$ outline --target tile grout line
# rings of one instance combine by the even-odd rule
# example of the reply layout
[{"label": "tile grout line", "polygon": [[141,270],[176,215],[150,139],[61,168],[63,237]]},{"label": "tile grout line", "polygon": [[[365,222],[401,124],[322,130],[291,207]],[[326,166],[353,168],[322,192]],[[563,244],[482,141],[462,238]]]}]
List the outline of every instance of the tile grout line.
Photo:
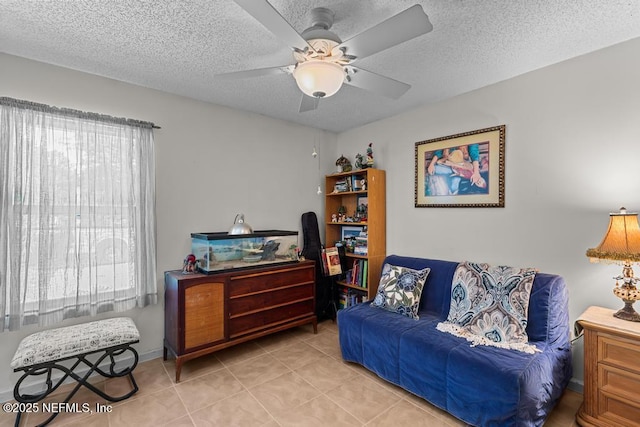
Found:
[{"label": "tile grout line", "polygon": [[[193,426],[197,426],[191,414],[191,411],[189,410],[177,388],[177,384],[172,381],[172,385],[171,386],[173,389],[175,393],[185,409],[186,412]],[[165,372],[166,374],[166,370],[165,368]],[[176,420],[178,419],[180,418],[176,418]],[[163,366],[164,368],[164,363]]]},{"label": "tile grout line", "polygon": [[393,404],[388,408],[379,414],[377,415],[367,422],[363,423],[363,427],[373,422],[378,418],[382,417],[382,415],[383,415],[392,409],[400,404],[404,399],[401,399],[399,400]]},{"label": "tile grout line", "polygon": [[[281,425],[273,414],[264,406],[260,400],[256,398],[256,396],[250,391],[248,387],[247,387],[237,378],[233,372],[229,371],[229,372],[234,378],[253,399],[260,405],[271,418],[272,421],[275,421],[278,426],[282,426]],[[287,369],[291,369],[289,367],[285,365]],[[284,375],[286,374],[281,374]],[[238,394],[237,392],[236,395]],[[265,424],[267,423],[262,423]]]}]

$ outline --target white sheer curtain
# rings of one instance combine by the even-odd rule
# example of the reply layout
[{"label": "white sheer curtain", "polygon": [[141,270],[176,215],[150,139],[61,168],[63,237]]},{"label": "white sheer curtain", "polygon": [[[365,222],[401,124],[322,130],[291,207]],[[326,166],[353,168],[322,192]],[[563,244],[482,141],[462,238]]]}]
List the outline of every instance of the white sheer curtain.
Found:
[{"label": "white sheer curtain", "polygon": [[0,97],[0,330],[16,330],[27,324],[49,325],[70,317],[85,316],[107,311],[121,311],[157,303],[155,205],[155,173],[153,124],[58,108]]}]

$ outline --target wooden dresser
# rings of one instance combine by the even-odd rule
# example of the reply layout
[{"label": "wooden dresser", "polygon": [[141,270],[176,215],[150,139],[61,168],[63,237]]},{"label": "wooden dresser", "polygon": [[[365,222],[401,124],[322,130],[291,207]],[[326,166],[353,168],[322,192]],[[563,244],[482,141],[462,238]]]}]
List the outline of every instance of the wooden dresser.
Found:
[{"label": "wooden dresser", "polygon": [[577,423],[582,426],[640,426],[640,323],[626,321],[613,317],[614,310],[597,307],[589,307],[577,320],[578,328],[582,328],[584,335],[584,401],[576,416]]},{"label": "wooden dresser", "polygon": [[176,382],[179,382],[182,364],[187,361],[219,350],[282,330],[309,323],[313,325],[314,333],[317,333],[317,318],[315,314],[315,261],[305,261],[297,263],[211,274],[184,274],[180,271],[165,272],[165,322],[164,361],[170,352],[176,359]]}]

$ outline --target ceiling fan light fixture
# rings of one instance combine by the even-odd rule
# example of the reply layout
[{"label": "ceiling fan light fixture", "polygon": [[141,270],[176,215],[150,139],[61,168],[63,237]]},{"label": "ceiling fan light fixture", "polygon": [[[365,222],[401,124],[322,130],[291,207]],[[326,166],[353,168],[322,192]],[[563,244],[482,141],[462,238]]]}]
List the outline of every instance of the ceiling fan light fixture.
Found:
[{"label": "ceiling fan light fixture", "polygon": [[342,66],[332,62],[320,60],[309,60],[298,64],[293,72],[294,77],[298,86],[302,92],[311,97],[318,98],[325,98],[334,95],[341,87],[345,78],[345,72]]}]

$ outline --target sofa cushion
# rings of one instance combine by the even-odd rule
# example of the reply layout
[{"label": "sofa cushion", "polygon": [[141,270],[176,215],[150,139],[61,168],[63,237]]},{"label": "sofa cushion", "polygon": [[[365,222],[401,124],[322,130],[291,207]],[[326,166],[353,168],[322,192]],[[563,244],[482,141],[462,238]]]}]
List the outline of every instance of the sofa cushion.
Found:
[{"label": "sofa cushion", "polygon": [[530,298],[527,332],[530,341],[545,341],[557,348],[566,348],[570,341],[570,326],[568,310],[561,310],[557,307],[568,307],[568,290],[563,278],[555,274],[537,273],[534,282]]},{"label": "sofa cushion", "polygon": [[440,319],[421,310],[418,327],[402,335],[400,342],[399,354],[400,386],[426,399],[443,410],[447,409],[447,369],[449,355],[452,350],[458,346],[462,346],[469,350],[468,343],[463,339],[450,334],[443,333],[437,330],[436,326]]},{"label": "sofa cushion", "polygon": [[536,270],[529,268],[517,268],[467,262],[462,262],[458,267],[454,275],[451,291],[451,303],[447,321],[438,325],[438,329],[467,339],[475,345],[481,344],[513,349],[531,353],[536,351],[535,347],[528,344],[528,337],[526,332],[529,300]]},{"label": "sofa cushion", "polygon": [[380,376],[387,379],[395,384],[399,384],[400,378],[400,369],[399,364],[402,359],[400,349],[400,342],[403,336],[410,334],[422,323],[421,319],[417,320],[404,316],[400,316],[392,312],[369,307],[370,311],[376,311],[378,315],[370,318],[363,324],[362,331],[363,365]]},{"label": "sofa cushion", "polygon": [[430,269],[426,268],[419,270],[393,265],[386,263],[383,267],[377,294],[371,305],[377,307],[415,319],[419,318],[418,313],[423,287]]},{"label": "sofa cushion", "polygon": [[532,354],[506,350],[489,346],[481,346],[470,349],[463,346],[452,348],[447,361],[447,385],[446,410],[456,414],[467,423],[478,426],[495,425],[516,427],[523,426],[541,426],[571,377],[569,349],[562,353],[551,351],[544,342],[537,342],[538,347],[543,351]]}]

